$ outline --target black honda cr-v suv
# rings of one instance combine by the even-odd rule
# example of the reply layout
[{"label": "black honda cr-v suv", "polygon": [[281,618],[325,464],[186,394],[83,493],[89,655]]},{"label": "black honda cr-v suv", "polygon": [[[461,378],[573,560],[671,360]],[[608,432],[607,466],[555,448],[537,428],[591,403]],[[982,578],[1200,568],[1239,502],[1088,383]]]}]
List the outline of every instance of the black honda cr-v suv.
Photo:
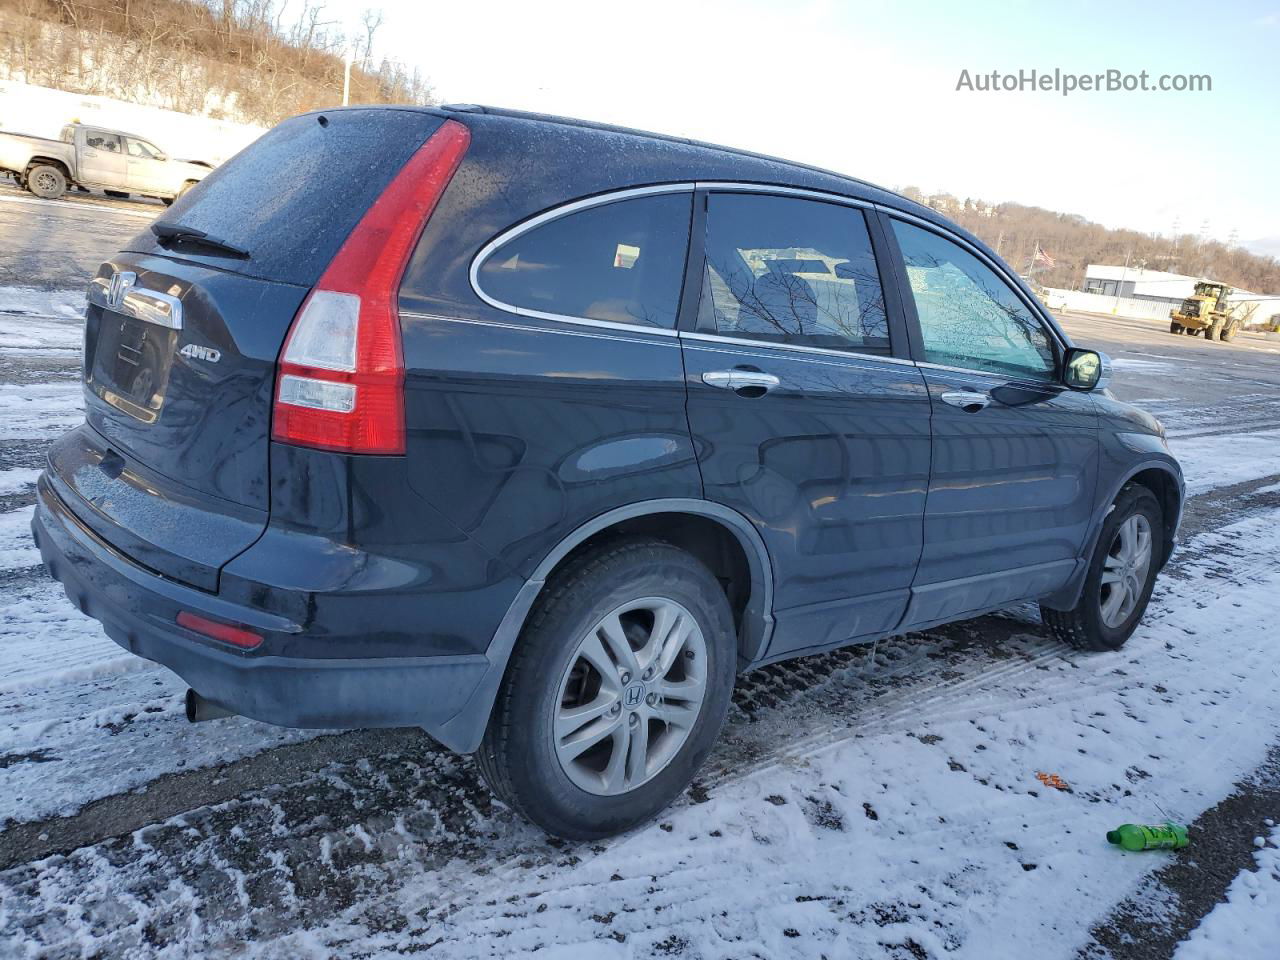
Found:
[{"label": "black honda cr-v suv", "polygon": [[857,180],[769,158],[628,130],[486,108],[350,108],[287,120],[205,180],[101,269],[89,287],[84,364],[86,422],[55,443],[40,483],[33,530],[48,569],[120,645],[185,677],[193,720],[225,712],[300,727],[419,725],[451,749],[470,753],[499,797],[548,830],[571,837],[605,836],[652,816],[687,784],[717,738],[737,672],[777,660],[963,618],[1019,601],[1039,599],[1047,627],[1077,647],[1117,649],[1133,631],[1173,542],[1185,489],[1158,422],[1106,392],[1107,359],[1074,346],[1011,270],[984,245],[930,210]]}]

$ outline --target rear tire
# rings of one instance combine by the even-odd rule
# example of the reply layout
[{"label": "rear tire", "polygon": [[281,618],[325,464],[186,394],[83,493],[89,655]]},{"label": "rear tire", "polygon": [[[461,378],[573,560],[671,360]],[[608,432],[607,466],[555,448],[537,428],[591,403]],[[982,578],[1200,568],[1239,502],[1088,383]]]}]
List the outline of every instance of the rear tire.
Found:
[{"label": "rear tire", "polygon": [[1179,335],[1184,332],[1184,327],[1176,321],[1171,321],[1170,328],[1170,333]]},{"label": "rear tire", "polygon": [[1239,328],[1239,323],[1233,322],[1222,329],[1219,338],[1221,342],[1230,342],[1235,336]]},{"label": "rear tire", "polygon": [[[1163,511],[1154,494],[1147,487],[1130,483],[1123,488],[1103,524],[1085,578],[1083,589],[1075,607],[1066,612],[1040,607],[1042,620],[1056,638],[1078,649],[1097,651],[1119,650],[1135,630],[1147,607],[1157,574],[1163,563]],[[1126,531],[1132,531],[1141,547],[1143,529],[1146,533],[1145,564],[1141,560],[1142,549],[1130,562],[1123,548]],[[1112,582],[1103,584],[1104,577]]]},{"label": "rear tire", "polygon": [[58,199],[65,194],[67,187],[67,180],[63,171],[58,167],[48,164],[40,164],[30,169],[27,174],[26,181],[27,188],[33,195],[45,199]]},{"label": "rear tire", "polygon": [[[709,570],[687,552],[655,539],[628,538],[587,551],[551,580],[526,624],[510,661],[476,760],[483,778],[501,801],[550,833],[571,840],[597,839],[620,833],[655,816],[688,786],[718,737],[728,707],[736,668],[735,624],[722,587]],[[584,740],[593,745],[575,753]]]}]

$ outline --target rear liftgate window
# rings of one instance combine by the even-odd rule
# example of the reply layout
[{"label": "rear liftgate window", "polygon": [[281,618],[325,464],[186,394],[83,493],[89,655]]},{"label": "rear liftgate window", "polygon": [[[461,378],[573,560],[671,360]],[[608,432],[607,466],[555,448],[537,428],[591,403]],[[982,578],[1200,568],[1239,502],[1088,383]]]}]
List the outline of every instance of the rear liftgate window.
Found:
[{"label": "rear liftgate window", "polygon": [[537,315],[669,328],[675,326],[690,227],[692,194],[683,192],[621,199],[569,213],[521,233],[491,251],[477,270],[477,287],[500,307]]},{"label": "rear liftgate window", "polygon": [[[441,117],[416,111],[381,108],[345,110],[300,116],[282,122],[216,170],[160,219],[199,230],[250,252],[249,259],[205,258],[194,248],[182,252],[186,258],[260,278],[310,286],[318,280],[354,227],[416,150],[444,123]],[[130,251],[166,253],[148,229],[130,242]]]}]

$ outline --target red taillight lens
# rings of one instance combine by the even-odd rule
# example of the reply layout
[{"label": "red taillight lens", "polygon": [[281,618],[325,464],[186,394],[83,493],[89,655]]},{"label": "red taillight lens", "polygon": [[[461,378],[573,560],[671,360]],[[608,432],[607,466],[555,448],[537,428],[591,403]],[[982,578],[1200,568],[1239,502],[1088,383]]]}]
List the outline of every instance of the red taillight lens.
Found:
[{"label": "red taillight lens", "polygon": [[208,619],[186,611],[180,611],[175,619],[178,625],[208,637],[232,644],[243,649],[252,649],[258,647],[264,639],[261,635],[242,628]]},{"label": "red taillight lens", "polygon": [[361,219],[302,306],[291,327],[278,363],[272,434],[275,441],[347,453],[400,454],[405,453],[404,370],[398,309],[398,288],[412,250],[469,145],[471,135],[465,125],[449,119],[419,149]]}]

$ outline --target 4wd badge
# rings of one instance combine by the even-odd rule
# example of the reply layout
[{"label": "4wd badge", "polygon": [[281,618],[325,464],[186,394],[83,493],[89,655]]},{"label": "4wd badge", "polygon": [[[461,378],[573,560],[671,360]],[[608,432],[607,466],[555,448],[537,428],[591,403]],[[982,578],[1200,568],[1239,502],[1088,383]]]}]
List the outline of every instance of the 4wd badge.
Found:
[{"label": "4wd badge", "polygon": [[213,363],[217,363],[221,357],[220,351],[214,348],[195,344],[187,344],[178,351],[180,355],[192,360],[201,360]]}]

